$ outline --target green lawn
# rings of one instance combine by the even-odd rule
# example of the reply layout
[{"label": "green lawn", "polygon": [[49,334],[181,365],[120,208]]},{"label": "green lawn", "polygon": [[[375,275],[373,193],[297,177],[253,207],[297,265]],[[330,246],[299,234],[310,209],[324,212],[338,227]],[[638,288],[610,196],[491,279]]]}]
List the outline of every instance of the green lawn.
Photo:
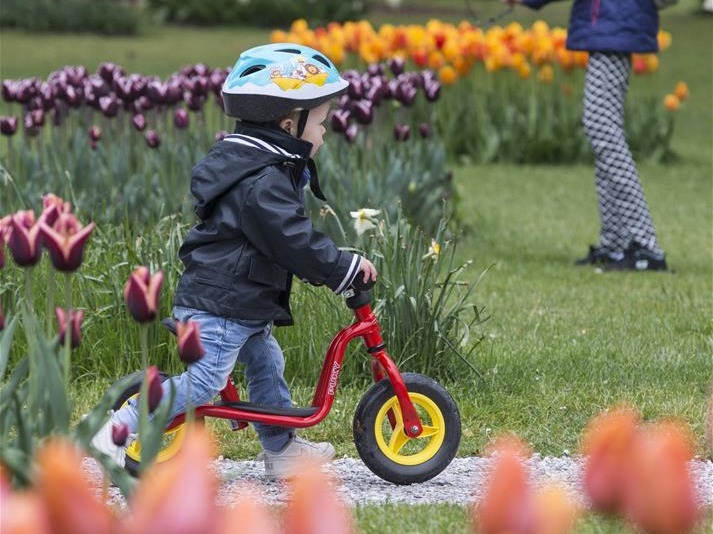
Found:
[{"label": "green lawn", "polygon": [[[674,147],[682,160],[668,167],[641,162],[639,170],[662,246],[675,273],[600,273],[571,265],[597,237],[597,215],[591,166],[548,166],[526,167],[495,165],[454,167],[461,200],[459,209],[466,226],[460,245],[461,256],[475,259],[474,274],[489,269],[475,297],[491,318],[481,327],[484,339],[476,354],[484,378],[467,377],[449,386],[462,411],[465,432],[459,455],[480,454],[491,436],[504,431],[516,431],[544,456],[577,450],[580,431],[591,417],[616,402],[630,402],[648,418],[681,417],[695,432],[699,454],[711,457],[711,448],[703,440],[705,404],[713,373],[713,110],[711,106],[713,52],[710,40],[713,18],[691,14],[697,2],[690,0],[662,13],[662,25],[673,34],[673,45],[661,59],[661,71],[651,78],[633,79],[631,97],[670,90],[678,79],[687,81],[692,96],[678,113]],[[240,50],[268,39],[266,30],[162,28],[133,39],[84,36],[29,35],[4,30],[0,38],[0,77],[44,76],[63,64],[82,64],[93,70],[101,61],[114,61],[129,71],[166,75],[183,65],[203,61],[212,66],[230,66]],[[466,510],[456,506],[398,507],[361,507],[356,513],[363,532],[382,532],[396,524],[406,532],[467,532]],[[345,389],[325,423],[305,433],[309,438],[333,440],[339,454],[357,455],[351,440],[351,417],[361,391]],[[220,425],[223,454],[240,459],[254,456],[258,447],[253,431],[231,434]],[[528,23],[537,15],[560,25],[566,22],[566,2],[535,14],[520,8],[508,19]],[[578,533],[625,532],[609,523],[592,517],[581,523]],[[78,413],[92,403],[106,384],[80,384]],[[307,399],[312,392],[303,384],[295,384],[298,399]],[[486,2],[490,14],[501,7],[495,2]],[[376,20],[391,20],[391,14],[379,12]],[[460,2],[441,0],[437,5],[458,6]]]}]

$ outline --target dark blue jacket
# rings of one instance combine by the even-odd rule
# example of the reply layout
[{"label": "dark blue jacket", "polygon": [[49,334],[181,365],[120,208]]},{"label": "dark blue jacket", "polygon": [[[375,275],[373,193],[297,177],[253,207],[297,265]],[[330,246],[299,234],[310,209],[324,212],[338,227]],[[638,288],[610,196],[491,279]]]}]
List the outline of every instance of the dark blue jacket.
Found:
[{"label": "dark blue jacket", "polygon": [[[658,12],[653,0],[574,0],[571,12],[566,46],[570,50],[635,53],[648,53],[658,51],[657,36],[659,25]],[[537,9],[554,0],[521,0],[524,5]]]}]

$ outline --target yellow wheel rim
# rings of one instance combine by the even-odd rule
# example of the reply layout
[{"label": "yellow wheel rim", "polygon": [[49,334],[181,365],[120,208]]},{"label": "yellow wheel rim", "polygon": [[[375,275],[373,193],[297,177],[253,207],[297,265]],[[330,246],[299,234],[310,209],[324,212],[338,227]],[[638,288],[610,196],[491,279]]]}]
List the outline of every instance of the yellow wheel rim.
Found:
[{"label": "yellow wheel rim", "polygon": [[[164,432],[163,437],[163,443],[154,461],[158,463],[166,461],[176,455],[181,448],[185,434],[185,423],[184,423]],[[126,452],[126,456],[138,463],[141,462],[141,441],[137,439],[128,446]],[[132,398],[137,397],[135,394]]]},{"label": "yellow wheel rim", "polygon": [[[404,430],[403,416],[396,396],[392,397],[385,402],[378,413],[375,423],[375,436],[379,448],[384,455],[394,462],[403,465],[419,465],[429,460],[435,455],[442,445],[445,437],[445,420],[441,411],[435,402],[427,396],[419,393],[409,392],[409,396],[421,420],[423,431],[417,438],[408,437]],[[391,410],[395,424],[392,429],[389,416]]]}]

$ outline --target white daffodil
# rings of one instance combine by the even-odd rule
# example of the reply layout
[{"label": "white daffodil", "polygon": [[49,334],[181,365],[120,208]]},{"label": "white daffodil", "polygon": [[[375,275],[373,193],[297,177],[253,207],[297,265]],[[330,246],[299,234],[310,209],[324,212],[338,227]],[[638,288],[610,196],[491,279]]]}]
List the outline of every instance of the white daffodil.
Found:
[{"label": "white daffodil", "polygon": [[353,219],[355,219],[354,226],[358,236],[362,235],[366,231],[375,228],[374,217],[379,214],[379,210],[366,208],[362,208],[357,211],[351,211],[350,214]]},{"label": "white daffodil", "polygon": [[441,245],[434,239],[432,239],[431,244],[426,254],[421,259],[433,258],[434,261],[438,259],[441,251]]}]

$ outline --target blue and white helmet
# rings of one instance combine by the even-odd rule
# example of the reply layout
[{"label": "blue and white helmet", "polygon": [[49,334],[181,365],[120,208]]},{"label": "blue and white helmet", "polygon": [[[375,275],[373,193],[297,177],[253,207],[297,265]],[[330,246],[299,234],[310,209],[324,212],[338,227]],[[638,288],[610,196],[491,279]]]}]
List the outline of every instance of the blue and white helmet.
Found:
[{"label": "blue and white helmet", "polygon": [[227,115],[238,119],[256,122],[270,122],[284,117],[291,111],[297,109],[310,110],[345,92],[349,83],[340,76],[339,72],[332,62],[322,53],[309,47],[291,43],[276,43],[252,48],[241,54],[223,85],[222,90],[225,111]]}]

